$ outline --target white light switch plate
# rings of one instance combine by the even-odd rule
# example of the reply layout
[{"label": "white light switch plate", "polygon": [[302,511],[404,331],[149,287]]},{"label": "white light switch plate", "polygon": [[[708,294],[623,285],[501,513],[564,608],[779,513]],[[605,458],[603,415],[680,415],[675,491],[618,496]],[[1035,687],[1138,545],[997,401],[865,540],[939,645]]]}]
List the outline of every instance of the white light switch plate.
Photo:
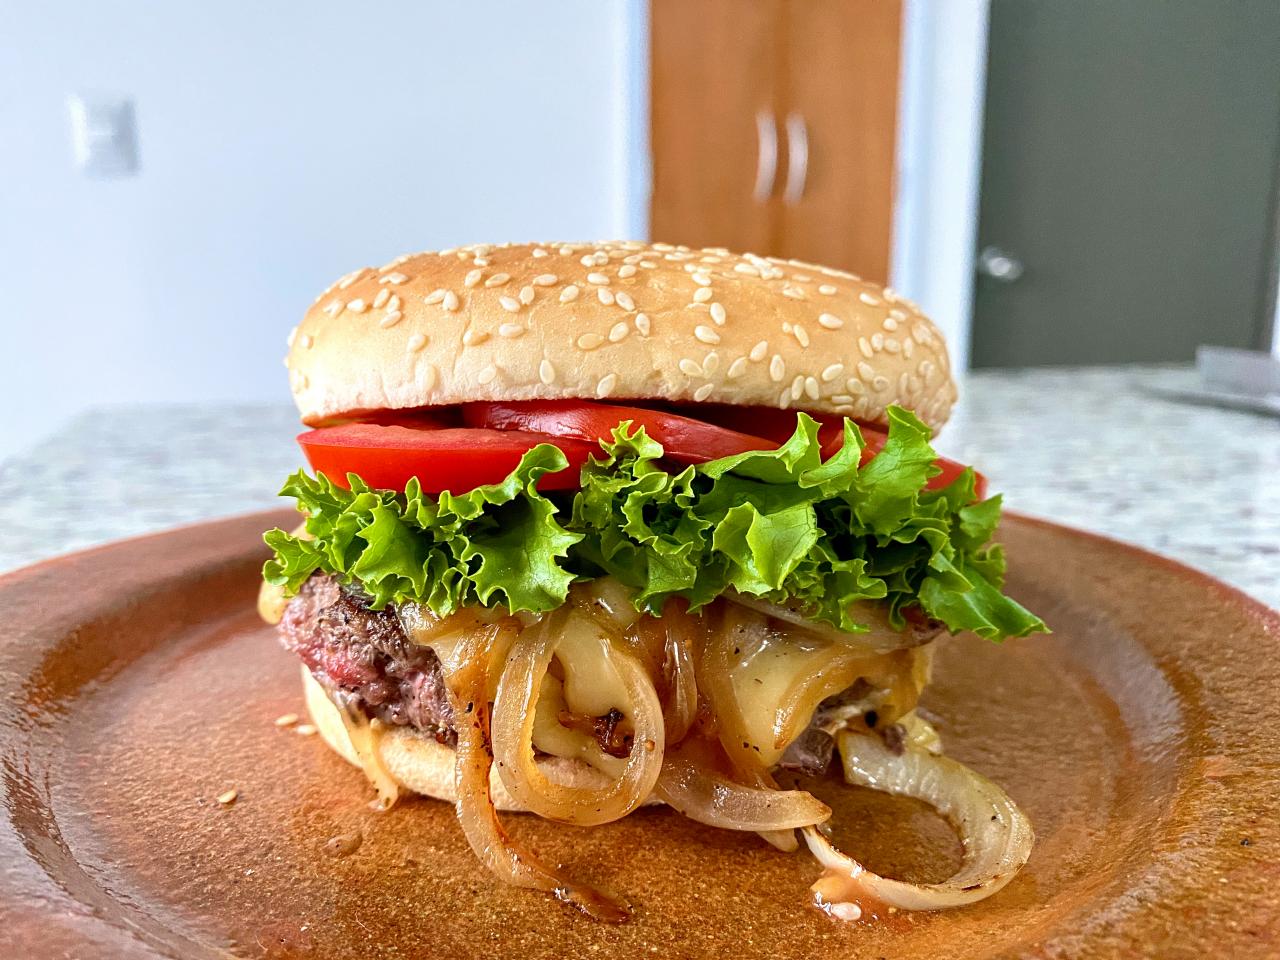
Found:
[{"label": "white light switch plate", "polygon": [[138,156],[135,112],[132,100],[116,97],[73,95],[68,99],[71,128],[73,153],[77,167],[88,177],[106,179],[133,176],[138,172]]}]

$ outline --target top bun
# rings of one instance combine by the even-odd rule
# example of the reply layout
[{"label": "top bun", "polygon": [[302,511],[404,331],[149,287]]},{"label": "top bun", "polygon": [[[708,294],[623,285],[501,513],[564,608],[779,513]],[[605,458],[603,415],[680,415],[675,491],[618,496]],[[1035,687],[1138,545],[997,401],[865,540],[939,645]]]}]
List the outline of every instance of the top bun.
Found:
[{"label": "top bun", "polygon": [[852,274],[803,262],[656,243],[614,242],[477,245],[400,257],[380,268],[364,268],[344,276],[318,298],[291,337],[288,359],[293,393],[306,425],[320,425],[360,413],[487,400],[605,398],[762,405],[848,415],[869,422],[883,421],[888,404],[907,406],[934,429],[945,423],[957,395],[942,335],[912,302]]}]

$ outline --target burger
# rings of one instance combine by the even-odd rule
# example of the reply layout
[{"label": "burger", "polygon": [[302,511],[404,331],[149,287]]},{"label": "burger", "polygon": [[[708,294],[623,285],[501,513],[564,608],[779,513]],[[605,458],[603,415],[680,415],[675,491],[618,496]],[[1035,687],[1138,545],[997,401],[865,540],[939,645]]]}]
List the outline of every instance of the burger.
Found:
[{"label": "burger", "polygon": [[[975,470],[938,456],[929,443],[958,397],[941,333],[910,301],[849,273],[797,261],[654,243],[478,245],[407,256],[348,274],[319,296],[291,337],[287,365],[306,432],[298,438],[312,472],[296,472],[282,487],[304,517],[295,531],[271,530],[259,609],[300,662],[306,706],[328,746],[365,773],[384,809],[404,790],[451,802],[474,853],[503,882],[548,892],[602,920],[625,920],[626,902],[575,880],[507,836],[499,812],[518,811],[589,828],[657,803],[712,827],[757,834],[784,852],[806,846],[819,863],[812,902],[835,918],[964,905],[999,891],[1028,859],[1033,834],[1027,820],[999,786],[941,754],[938,734],[916,708],[938,641],[965,630],[994,641],[1045,630],[1041,620],[1001,592],[1005,557],[991,540],[1001,508]],[[929,802],[959,831],[966,855],[957,874],[941,884],[909,884],[872,873],[831,843],[831,808],[804,788],[811,778],[832,778]]]}]

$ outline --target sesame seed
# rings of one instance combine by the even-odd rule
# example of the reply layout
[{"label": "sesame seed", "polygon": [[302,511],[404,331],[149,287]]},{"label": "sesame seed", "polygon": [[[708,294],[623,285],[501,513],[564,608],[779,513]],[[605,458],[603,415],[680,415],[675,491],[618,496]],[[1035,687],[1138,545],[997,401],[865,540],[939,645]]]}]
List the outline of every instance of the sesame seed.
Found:
[{"label": "sesame seed", "polygon": [[702,366],[704,375],[709,377],[713,375],[719,367],[720,357],[718,353],[711,351],[704,358]]},{"label": "sesame seed", "polygon": [[692,274],[692,279],[695,284],[704,287],[709,287],[712,282],[710,275],[704,272],[696,272]]},{"label": "sesame seed", "polygon": [[726,379],[732,380],[736,379],[744,374],[746,370],[748,361],[746,356],[741,356],[733,361],[726,372]]},{"label": "sesame seed", "polygon": [[913,341],[909,336],[902,341],[902,351],[904,356],[909,359],[913,356],[914,345]]},{"label": "sesame seed", "polygon": [[817,400],[820,395],[820,388],[818,380],[812,376],[807,376],[804,381],[804,390],[806,395],[812,400]]},{"label": "sesame seed", "polygon": [[505,338],[512,339],[521,336],[526,332],[526,328],[520,324],[507,322],[502,324],[498,328],[499,335]]},{"label": "sesame seed", "polygon": [[532,284],[536,286],[552,286],[556,284],[558,280],[557,275],[548,273],[535,276],[532,280]]},{"label": "sesame seed", "polygon": [[827,329],[839,329],[843,327],[844,322],[841,318],[829,313],[824,313],[819,316],[818,321],[819,325]]},{"label": "sesame seed", "polygon": [[758,277],[760,276],[760,270],[746,263],[737,263],[734,268],[736,272],[751,276]]},{"label": "sesame seed", "polygon": [[468,346],[477,345],[486,341],[491,337],[488,332],[472,329],[468,329],[463,336],[463,343]]},{"label": "sesame seed", "polygon": [[874,351],[878,351],[884,349],[884,337],[883,333],[878,332],[871,334],[870,341],[871,346]]},{"label": "sesame seed", "polygon": [[865,387],[864,382],[856,378],[849,378],[846,382],[846,387],[850,394],[860,395],[865,393]]},{"label": "sesame seed", "polygon": [[286,339],[286,344],[288,347],[292,347],[298,333],[298,327],[294,326],[289,332]]},{"label": "sesame seed", "polygon": [[403,315],[399,310],[387,311],[385,316],[379,322],[379,326],[383,328],[389,328],[397,324],[402,319]]},{"label": "sesame seed", "polygon": [[933,338],[932,333],[926,324],[922,322],[918,322],[912,325],[911,332],[916,341],[924,345],[928,345],[932,343]]},{"label": "sesame seed", "polygon": [[615,295],[616,303],[625,310],[635,310],[635,304],[633,299],[629,294],[624,291],[620,291]]},{"label": "sesame seed", "polygon": [[883,340],[883,346],[886,351],[892,353],[898,353],[901,349],[901,343],[896,337],[885,337]]},{"label": "sesame seed", "polygon": [[558,252],[561,256],[571,256],[574,251],[574,247],[569,245],[563,245],[559,247]]},{"label": "sesame seed", "polygon": [[416,352],[422,349],[427,344],[427,337],[420,333],[413,333],[407,341],[407,347],[409,352]]},{"label": "sesame seed", "polygon": [[294,713],[286,713],[276,718],[274,721],[275,726],[282,727],[292,726],[298,722],[299,718],[298,714]]},{"label": "sesame seed", "polygon": [[926,384],[935,370],[935,366],[930,360],[923,360],[919,365],[918,370],[920,374],[925,380]]},{"label": "sesame seed", "polygon": [[229,806],[235,802],[238,796],[238,790],[232,789],[218,795],[216,799],[219,804],[223,806]]},{"label": "sesame seed", "polygon": [[797,375],[793,380],[790,388],[791,398],[794,400],[798,400],[804,392],[805,384],[805,377],[802,375]]},{"label": "sesame seed", "polygon": [[386,306],[388,311],[396,311],[400,309],[401,305],[401,298],[397,295],[393,294],[389,299]]},{"label": "sesame seed", "polygon": [[556,370],[553,364],[547,359],[543,359],[539,366],[539,377],[544,384],[550,385],[556,381]]},{"label": "sesame seed", "polygon": [[631,330],[625,321],[620,321],[611,328],[608,337],[610,342],[619,342],[625,338]]},{"label": "sesame seed", "polygon": [[808,348],[810,344],[810,339],[806,330],[798,324],[794,327],[793,333],[800,344],[802,348]]},{"label": "sesame seed", "polygon": [[596,397],[603,398],[611,394],[616,387],[618,380],[618,375],[615,373],[609,373],[600,379],[596,388]]},{"label": "sesame seed", "polygon": [[367,308],[366,302],[362,299],[357,298],[351,301],[347,304],[347,309],[355,313],[363,313]]},{"label": "sesame seed", "polygon": [[498,287],[506,284],[511,279],[509,274],[500,272],[495,274],[484,281],[485,287],[489,288]]},{"label": "sesame seed", "polygon": [[820,374],[822,382],[828,383],[836,379],[842,375],[844,371],[844,364],[836,363],[825,368]]},{"label": "sesame seed", "polygon": [[805,300],[806,297],[802,289],[792,286],[785,286],[782,291],[783,296],[793,299],[800,300]]},{"label": "sesame seed", "polygon": [[884,329],[891,332],[896,331],[899,325],[899,321],[892,316],[887,316],[882,323]]},{"label": "sesame seed", "polygon": [[700,341],[709,344],[718,344],[721,340],[720,336],[710,327],[704,325],[700,325],[695,328],[694,335]]},{"label": "sesame seed", "polygon": [[706,287],[700,287],[693,293],[693,303],[703,303],[710,300],[714,294],[710,288]]},{"label": "sesame seed", "polygon": [[615,297],[612,291],[603,287],[597,288],[597,296],[600,303],[606,305],[611,305],[615,302]]},{"label": "sesame seed", "polygon": [[808,275],[796,273],[798,274],[792,274],[792,279],[799,283],[808,283],[812,282],[812,277]]},{"label": "sesame seed", "polygon": [[794,329],[794,325],[788,321],[784,321],[781,326],[781,328],[784,333],[791,334]]},{"label": "sesame seed", "polygon": [[639,265],[642,269],[646,269],[650,270],[655,269],[657,265],[654,261],[648,260],[640,260]]},{"label": "sesame seed", "polygon": [[838,394],[831,397],[832,402],[841,405],[851,405],[855,402],[853,397],[847,394]]},{"label": "sesame seed", "polygon": [[423,298],[428,305],[432,305],[440,303],[444,298],[446,290],[442,288],[438,288]]},{"label": "sesame seed", "polygon": [[473,269],[466,274],[463,283],[464,287],[468,288],[472,288],[478,284],[483,276],[483,271],[479,269]]},{"label": "sesame seed", "polygon": [[398,272],[391,272],[379,278],[379,284],[390,284],[397,285],[407,282],[408,278],[405,274]]},{"label": "sesame seed", "polygon": [[646,336],[650,335],[651,324],[650,319],[647,314],[642,313],[638,313],[635,318],[635,325],[637,330],[641,335]]},{"label": "sesame seed", "polygon": [[723,325],[726,321],[726,311],[722,304],[718,302],[712,302],[709,308],[711,319],[718,325]]},{"label": "sesame seed", "polygon": [[753,346],[748,355],[750,360],[754,362],[759,362],[764,358],[768,350],[768,340],[761,340]]},{"label": "sesame seed", "polygon": [[783,409],[787,409],[791,402],[791,392],[789,387],[784,387],[779,396],[778,406]]},{"label": "sesame seed", "polygon": [[858,342],[859,349],[862,354],[869,359],[874,356],[874,352],[869,342],[866,337],[859,337]]},{"label": "sesame seed", "polygon": [[521,311],[521,304],[517,299],[507,296],[500,296],[499,302],[503,309],[513,313]]},{"label": "sesame seed", "polygon": [[818,292],[823,295],[830,296],[835,295],[838,291],[836,286],[829,284],[823,284],[818,287]]},{"label": "sesame seed", "polygon": [[492,382],[497,376],[497,369],[495,365],[489,364],[479,372],[477,380],[480,385],[487,385]]},{"label": "sesame seed", "polygon": [[547,250],[540,248],[535,248],[532,252],[532,256],[535,258],[540,258],[547,257],[549,254]]},{"label": "sesame seed", "polygon": [[381,308],[386,303],[390,296],[389,289],[383,288],[377,295],[373,301],[372,306],[376,309]]},{"label": "sesame seed", "polygon": [[342,301],[338,299],[334,299],[324,308],[323,312],[331,316],[336,316],[343,309],[343,305]]},{"label": "sesame seed", "polygon": [[859,375],[864,382],[870,382],[875,376],[875,372],[873,368],[864,361],[859,361],[857,368]]},{"label": "sesame seed", "polygon": [[706,400],[714,390],[715,385],[712,383],[706,383],[698,388],[693,395],[693,399],[700,402]]},{"label": "sesame seed", "polygon": [[682,358],[677,365],[680,371],[690,377],[698,377],[702,376],[702,369],[700,365],[694,361],[688,358]]},{"label": "sesame seed", "polygon": [[591,350],[597,348],[605,342],[605,337],[597,333],[587,333],[582,335],[576,340],[576,344],[580,349],[587,350]]},{"label": "sesame seed", "polygon": [[865,304],[873,306],[881,305],[882,301],[878,298],[864,291],[859,293],[859,300]]},{"label": "sesame seed", "polygon": [[888,388],[891,382],[885,376],[877,376],[873,379],[872,384],[873,390],[877,392],[882,392]]},{"label": "sesame seed", "polygon": [[562,303],[571,302],[577,298],[579,294],[579,287],[571,284],[565,287],[561,292],[558,300]]},{"label": "sesame seed", "polygon": [[785,375],[785,363],[780,355],[774,354],[770,362],[769,371],[771,380],[775,382],[781,382]]},{"label": "sesame seed", "polygon": [[344,290],[351,286],[361,276],[362,276],[367,268],[362,268],[347,274],[339,280],[337,289]]},{"label": "sesame seed", "polygon": [[459,306],[459,297],[452,291],[447,291],[442,301],[441,305],[444,310],[451,312],[456,311]]},{"label": "sesame seed", "polygon": [[632,264],[628,263],[620,267],[617,273],[618,277],[622,279],[630,278],[636,274],[636,267]]},{"label": "sesame seed", "polygon": [[473,264],[479,267],[489,266],[490,262],[488,259],[480,256],[478,256],[473,259]]},{"label": "sesame seed", "polygon": [[535,291],[532,285],[527,285],[522,287],[519,293],[519,301],[525,305],[529,305],[533,303],[535,295]]},{"label": "sesame seed", "polygon": [[587,267],[591,267],[595,265],[594,255],[589,255],[582,256],[579,261],[582,266]]},{"label": "sesame seed", "polygon": [[592,284],[597,285],[607,285],[610,281],[607,275],[597,272],[592,272],[587,275],[587,281]]}]

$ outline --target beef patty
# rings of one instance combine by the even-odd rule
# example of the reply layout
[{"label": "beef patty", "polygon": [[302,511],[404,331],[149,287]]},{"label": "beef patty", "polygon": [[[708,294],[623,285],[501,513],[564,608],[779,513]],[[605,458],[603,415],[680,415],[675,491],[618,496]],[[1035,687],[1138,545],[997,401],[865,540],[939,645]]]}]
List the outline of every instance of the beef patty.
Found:
[{"label": "beef patty", "polygon": [[411,726],[443,743],[454,744],[453,717],[436,652],[409,641],[393,609],[371,610],[360,595],[342,588],[332,577],[316,574],[306,581],[286,609],[278,629],[283,646],[298,655],[315,678],[344,705],[390,725]]}]

